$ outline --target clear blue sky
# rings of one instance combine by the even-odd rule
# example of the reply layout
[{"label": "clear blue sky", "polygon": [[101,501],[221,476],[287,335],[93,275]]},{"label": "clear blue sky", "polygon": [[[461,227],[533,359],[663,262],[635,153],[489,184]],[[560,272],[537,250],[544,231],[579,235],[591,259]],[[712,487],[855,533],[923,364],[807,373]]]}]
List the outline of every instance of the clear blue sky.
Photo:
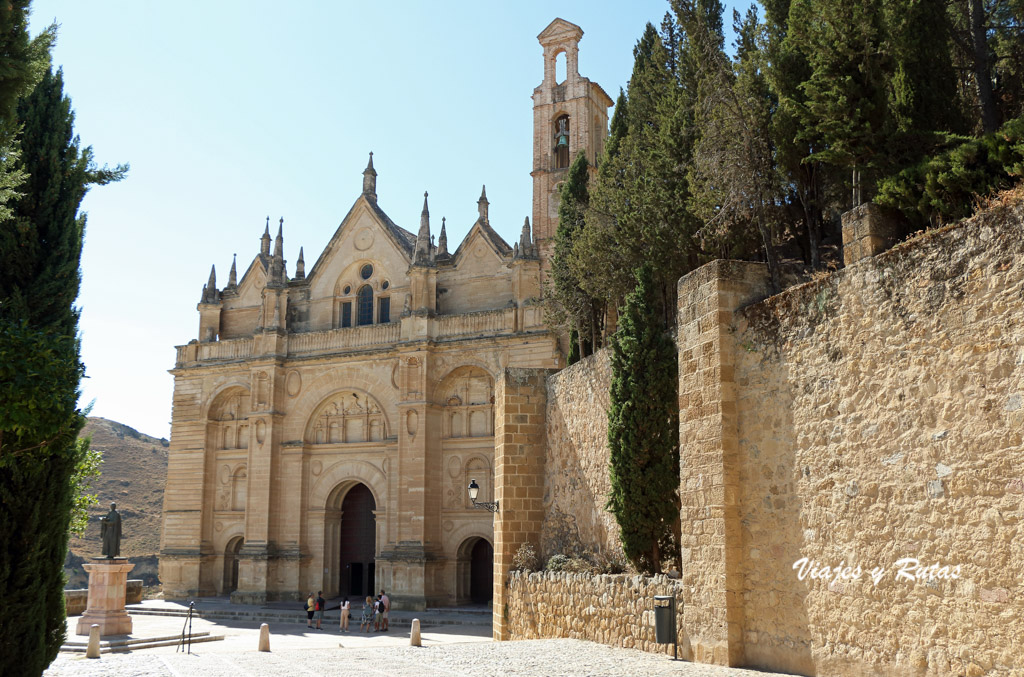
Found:
[{"label": "clear blue sky", "polygon": [[301,245],[308,266],[314,262],[359,193],[368,151],[374,152],[380,206],[401,226],[416,231],[424,190],[428,190],[434,233],[445,215],[452,249],[474,222],[481,185],[486,183],[493,226],[511,243],[531,209],[532,90],[543,79],[541,49],[535,37],[557,16],[582,26],[579,72],[602,85],[614,100],[631,73],[633,47],[648,20],[657,25],[669,7],[667,0],[487,3],[365,2],[34,2],[32,33],[55,21],[61,25],[53,62],[64,69],[66,88],[76,113],[76,131],[101,164],[131,163],[131,172],[122,183],[91,190],[83,205],[89,216],[82,267],[82,349],[87,371],[82,402],[96,401],[91,414],[115,419],[156,437],[169,436],[174,348],[198,336],[197,303],[211,265],[216,263],[219,288],[225,285],[234,252],[242,270],[257,252],[266,217],[285,218],[285,255],[291,275]]}]

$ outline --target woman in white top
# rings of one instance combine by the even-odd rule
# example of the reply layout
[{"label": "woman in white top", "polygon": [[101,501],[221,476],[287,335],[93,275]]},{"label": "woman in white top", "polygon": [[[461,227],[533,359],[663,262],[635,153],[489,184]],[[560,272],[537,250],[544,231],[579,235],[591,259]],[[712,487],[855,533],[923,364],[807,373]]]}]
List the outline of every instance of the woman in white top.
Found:
[{"label": "woman in white top", "polygon": [[349,599],[345,597],[341,605],[340,631],[348,631],[350,611],[350,604]]}]

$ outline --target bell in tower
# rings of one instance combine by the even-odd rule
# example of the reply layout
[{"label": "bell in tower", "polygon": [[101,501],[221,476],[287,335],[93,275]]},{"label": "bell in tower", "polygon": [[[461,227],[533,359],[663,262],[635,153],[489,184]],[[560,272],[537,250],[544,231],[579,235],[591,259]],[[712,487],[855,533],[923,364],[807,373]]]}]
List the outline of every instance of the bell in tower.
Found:
[{"label": "bell in tower", "polygon": [[[544,80],[533,92],[534,109],[533,208],[534,236],[543,271],[547,271],[558,224],[557,210],[558,198],[557,191],[574,156],[581,150],[585,151],[592,172],[596,172],[596,166],[607,136],[608,110],[614,102],[599,85],[580,75],[578,71],[578,45],[584,33],[579,26],[559,18],[554,20],[537,37],[543,49]],[[565,54],[566,64],[565,82],[557,83],[556,60],[560,54]]]}]

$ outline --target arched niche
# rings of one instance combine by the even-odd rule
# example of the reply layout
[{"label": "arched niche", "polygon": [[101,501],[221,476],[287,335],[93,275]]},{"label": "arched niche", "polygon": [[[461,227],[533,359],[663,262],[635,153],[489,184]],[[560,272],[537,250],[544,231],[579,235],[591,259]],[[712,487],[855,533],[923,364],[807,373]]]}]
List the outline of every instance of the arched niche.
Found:
[{"label": "arched niche", "polygon": [[477,502],[492,502],[494,494],[494,484],[493,469],[490,461],[482,455],[474,455],[466,459],[463,469],[462,485],[463,489],[463,503],[465,508],[472,508],[472,502],[465,488],[469,486],[471,481],[475,479],[480,487],[477,498]]},{"label": "arched niche", "polygon": [[389,426],[381,404],[374,398],[363,391],[348,389],[333,393],[318,405],[307,423],[304,438],[308,445],[334,445],[383,441],[388,437]]},{"label": "arched niche", "polygon": [[247,493],[247,469],[245,464],[240,464],[234,471],[231,477],[231,494],[230,509],[233,511],[245,511],[246,507]]},{"label": "arched niche", "polygon": [[248,418],[250,411],[250,393],[248,387],[234,386],[225,389],[214,398],[208,410],[207,417],[209,424],[208,448],[221,450],[228,449],[248,449]]},{"label": "arched niche", "polygon": [[463,366],[455,369],[446,376],[435,391],[436,400],[443,408],[443,421],[442,436],[446,438],[489,437],[493,436],[493,380],[487,371],[477,366]]}]

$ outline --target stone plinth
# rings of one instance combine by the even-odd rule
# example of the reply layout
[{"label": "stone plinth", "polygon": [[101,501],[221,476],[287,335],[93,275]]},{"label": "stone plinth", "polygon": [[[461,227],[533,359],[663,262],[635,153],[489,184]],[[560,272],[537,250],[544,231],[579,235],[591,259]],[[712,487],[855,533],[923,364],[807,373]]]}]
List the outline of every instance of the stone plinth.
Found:
[{"label": "stone plinth", "polygon": [[132,628],[132,620],[125,609],[127,582],[127,575],[135,566],[126,559],[121,557],[110,559],[95,558],[92,563],[82,565],[89,575],[88,598],[86,611],[79,619],[76,630],[76,635],[88,635],[93,624],[98,625],[102,636],[131,634]]},{"label": "stone plinth", "polygon": [[845,213],[841,216],[844,265],[850,265],[864,259],[878,254],[892,247],[900,235],[900,223],[895,213],[872,203],[864,203]]}]

